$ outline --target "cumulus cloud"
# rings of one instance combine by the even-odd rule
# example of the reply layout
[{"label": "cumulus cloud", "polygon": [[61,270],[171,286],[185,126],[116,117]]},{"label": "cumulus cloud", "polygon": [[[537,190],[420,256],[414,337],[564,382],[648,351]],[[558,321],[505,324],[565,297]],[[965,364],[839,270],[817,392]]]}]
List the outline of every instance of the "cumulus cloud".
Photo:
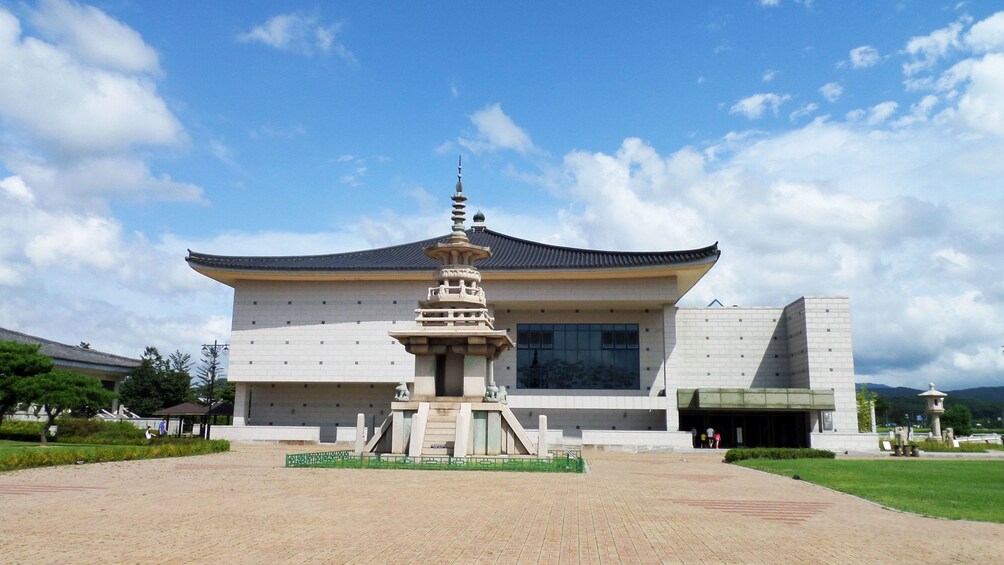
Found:
[{"label": "cumulus cloud", "polygon": [[145,43],[137,32],[92,6],[83,6],[75,2],[60,0],[43,0],[37,9],[30,12],[30,18],[35,27],[47,38],[77,55],[83,61],[92,65],[130,73],[160,73],[159,59],[155,50]]},{"label": "cumulus cloud", "polygon": [[[1004,330],[1004,309],[989,294],[1004,291],[998,280],[1004,260],[1004,229],[969,219],[973,208],[990,208],[981,216],[988,219],[1004,212],[1004,207],[993,192],[1003,165],[970,166],[969,157],[981,141],[944,144],[945,131],[927,121],[892,131],[880,129],[896,108],[878,103],[867,111],[877,122],[856,124],[821,120],[779,135],[735,136],[716,162],[690,147],[664,154],[639,139],[629,138],[614,153],[573,151],[563,159],[561,175],[571,203],[561,214],[567,239],[588,247],[635,249],[699,247],[720,239],[723,258],[685,303],[700,306],[716,298],[743,306],[782,305],[802,294],[850,295],[852,301],[859,379],[912,385],[934,379],[947,385],[991,381],[1002,363],[983,365],[981,354]],[[945,186],[965,186],[976,203],[945,203]],[[1004,142],[997,140],[992,150],[1004,150]],[[970,241],[987,241],[973,250]],[[979,322],[963,329],[970,318]]]},{"label": "cumulus cloud", "polygon": [[[127,74],[91,64],[72,51],[22,35],[19,22],[11,13],[0,8],[0,75],[7,79],[0,81],[0,114],[8,124],[30,139],[66,154],[120,151],[135,145],[178,144],[184,140],[183,128],[156,93],[155,85],[145,76]],[[126,37],[122,52],[135,48],[138,38]],[[114,47],[109,38],[107,50]]]},{"label": "cumulus cloud", "polygon": [[878,50],[871,46],[866,45],[855,48],[850,51],[849,61],[852,68],[857,69],[872,67],[878,62],[880,58]]},{"label": "cumulus cloud", "polygon": [[522,155],[526,155],[537,151],[529,135],[512,120],[501,108],[500,104],[496,103],[474,113],[470,118],[472,125],[477,129],[472,137],[462,137],[457,140],[460,145],[475,153],[489,152],[507,149],[514,151]]},{"label": "cumulus cloud", "polygon": [[780,71],[767,69],[762,75],[762,82],[771,82],[777,75]]},{"label": "cumulus cloud", "polygon": [[999,12],[979,22],[972,26],[965,36],[965,44],[978,53],[984,53],[994,51],[1004,51],[1004,12]]},{"label": "cumulus cloud", "polygon": [[327,54],[332,52],[350,64],[357,64],[357,60],[352,52],[341,43],[336,40],[343,24],[339,23],[324,25],[320,24],[317,17],[300,13],[290,13],[273,16],[264,23],[254,27],[248,32],[238,34],[237,40],[241,42],[254,42],[263,44],[281,51],[310,56],[321,53]]},{"label": "cumulus cloud", "polygon": [[739,101],[730,108],[730,113],[742,115],[752,120],[761,118],[766,110],[770,110],[776,117],[779,108],[782,104],[790,99],[790,94],[779,95],[774,93],[759,93],[750,96]]},{"label": "cumulus cloud", "polygon": [[835,82],[825,83],[819,90],[820,94],[828,101],[832,103],[836,102],[842,95],[844,90],[840,84]]},{"label": "cumulus cloud", "polygon": [[905,75],[910,76],[933,68],[940,59],[961,46],[960,35],[967,20],[954,22],[943,28],[936,30],[928,35],[912,37],[907,43],[904,51],[911,56],[911,61],[903,64],[903,71]]},{"label": "cumulus cloud", "polygon": [[[152,170],[146,156],[150,148],[183,150],[188,142],[186,131],[157,92],[156,81],[164,78],[156,52],[137,32],[98,9],[63,0],[45,0],[35,9],[24,7],[25,21],[0,7],[0,155],[0,168],[7,176],[0,180],[0,314],[5,326],[72,343],[85,339],[104,350],[136,356],[147,343],[176,343],[163,328],[191,335],[218,324],[196,313],[166,318],[160,312],[177,310],[177,299],[184,294],[187,304],[217,305],[224,294],[178,261],[184,250],[164,249],[141,233],[128,232],[110,211],[112,202],[155,200],[203,201],[201,188]],[[59,333],[71,330],[75,334],[62,339]]]}]

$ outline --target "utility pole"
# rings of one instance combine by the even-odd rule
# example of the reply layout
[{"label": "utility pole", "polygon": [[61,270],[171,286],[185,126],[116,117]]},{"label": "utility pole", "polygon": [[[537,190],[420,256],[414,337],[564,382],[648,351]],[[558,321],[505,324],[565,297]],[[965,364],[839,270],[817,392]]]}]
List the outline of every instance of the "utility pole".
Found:
[{"label": "utility pole", "polygon": [[203,344],[202,349],[203,358],[206,365],[206,376],[209,385],[208,394],[208,409],[206,420],[204,435],[204,439],[209,440],[210,438],[212,412],[214,401],[214,389],[215,383],[219,369],[219,357],[229,353],[229,343],[220,344],[215,339],[213,344]]}]

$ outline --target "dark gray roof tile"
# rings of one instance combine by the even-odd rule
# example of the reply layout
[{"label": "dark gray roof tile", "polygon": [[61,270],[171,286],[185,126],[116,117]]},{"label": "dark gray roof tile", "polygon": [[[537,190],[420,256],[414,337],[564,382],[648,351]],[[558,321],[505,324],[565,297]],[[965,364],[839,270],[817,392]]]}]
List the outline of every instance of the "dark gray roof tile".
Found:
[{"label": "dark gray roof tile", "polygon": [[[716,260],[720,253],[717,242],[713,245],[699,249],[675,251],[639,252],[603,251],[554,246],[517,238],[482,228],[471,228],[466,232],[472,244],[491,248],[493,256],[478,263],[478,269],[484,271],[557,270],[579,270],[631,268],[665,266]],[[188,261],[191,266],[227,270],[274,271],[421,271],[434,269],[438,264],[424,253],[424,249],[439,242],[445,242],[448,236],[383,248],[335,254],[303,256],[230,256],[212,255],[189,251]]]}]

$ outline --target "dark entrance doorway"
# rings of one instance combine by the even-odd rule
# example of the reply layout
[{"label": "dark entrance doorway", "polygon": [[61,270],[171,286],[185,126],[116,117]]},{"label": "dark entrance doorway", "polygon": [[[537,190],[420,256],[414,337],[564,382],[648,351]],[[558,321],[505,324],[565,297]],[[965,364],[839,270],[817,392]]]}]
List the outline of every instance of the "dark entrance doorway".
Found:
[{"label": "dark entrance doorway", "polygon": [[803,411],[765,412],[758,411],[742,412],[680,411],[680,431],[696,429],[699,443],[701,434],[709,428],[713,428],[721,434],[720,448],[743,447],[793,447],[800,448],[809,446],[809,423],[808,412]]}]

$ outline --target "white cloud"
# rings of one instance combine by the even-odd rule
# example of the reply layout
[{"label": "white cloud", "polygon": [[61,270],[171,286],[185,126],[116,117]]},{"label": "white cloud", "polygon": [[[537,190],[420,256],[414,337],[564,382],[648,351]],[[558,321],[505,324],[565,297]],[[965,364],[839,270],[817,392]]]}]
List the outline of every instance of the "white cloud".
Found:
[{"label": "white cloud", "polygon": [[819,91],[826,100],[832,103],[836,102],[842,95],[844,90],[840,84],[835,82],[825,83],[819,90]]},{"label": "white cloud", "polygon": [[762,75],[762,82],[771,82],[777,75],[780,71],[767,69]]},{"label": "white cloud", "polygon": [[501,108],[500,104],[496,103],[474,113],[470,118],[477,131],[472,138],[461,137],[457,140],[460,145],[475,153],[490,152],[505,149],[512,150],[522,155],[526,155],[537,151],[529,135],[512,120]]},{"label": "white cloud", "polygon": [[887,101],[878,104],[869,109],[868,114],[868,121],[869,125],[878,125],[883,123],[891,117],[896,111],[898,107],[898,103],[891,101]]},{"label": "white cloud", "polygon": [[350,64],[357,64],[357,60],[352,52],[336,39],[342,27],[341,23],[326,25],[319,24],[317,17],[300,13],[279,14],[270,18],[263,24],[253,27],[250,31],[238,34],[237,40],[241,42],[258,42],[281,51],[310,56],[319,53],[327,54],[332,52]]},{"label": "white cloud", "polygon": [[993,53],[955,65],[950,81],[955,97],[927,94],[911,104],[909,113],[898,117],[899,104],[891,99],[851,113],[845,122],[824,117],[782,133],[732,132],[701,153],[689,148],[662,154],[640,140],[629,138],[615,152],[568,152],[555,178],[561,179],[568,204],[559,215],[562,225],[553,227],[566,241],[584,247],[630,249],[682,249],[721,240],[722,260],[683,303],[701,307],[713,298],[740,305],[783,305],[800,294],[848,294],[852,302],[858,380],[913,386],[933,380],[945,388],[998,383],[1004,360],[992,356],[1004,331],[1004,228],[998,180],[1004,177],[1004,122],[1004,55]]},{"label": "white cloud", "polygon": [[805,103],[796,110],[789,115],[789,120],[794,122],[803,117],[808,116],[814,113],[818,110],[818,105],[814,103]]},{"label": "white cloud", "polygon": [[[43,143],[59,151],[74,154],[122,150],[134,145],[173,145],[184,141],[184,133],[180,124],[157,95],[154,84],[148,79],[90,65],[86,60],[77,58],[75,53],[33,38],[22,38],[19,22],[10,12],[0,9],[0,76],[7,77],[0,81],[0,113],[8,124],[38,143]],[[134,46],[128,41],[121,48],[126,51]]]},{"label": "white cloud", "polygon": [[855,48],[850,51],[850,61],[851,67],[856,69],[872,67],[880,60],[879,51],[875,48],[867,45]]},{"label": "white cloud", "polygon": [[29,13],[32,22],[44,36],[77,55],[80,60],[92,65],[129,73],[161,73],[158,56],[155,50],[145,43],[137,32],[110,17],[93,6],[83,6],[75,2],[60,0],[42,0],[38,9]]},{"label": "white cloud", "polygon": [[955,22],[924,36],[914,36],[906,44],[905,52],[912,56],[912,60],[903,65],[903,73],[909,77],[919,72],[929,70],[935,66],[937,62],[951,51],[957,49],[961,46],[960,37],[964,24],[967,20]]},{"label": "white cloud", "polygon": [[770,110],[776,117],[779,108],[782,104],[790,99],[790,95],[780,95],[773,93],[759,93],[750,96],[739,101],[730,108],[730,114],[742,114],[749,119],[757,119],[761,118],[764,112]]},{"label": "white cloud", "polygon": [[987,54],[980,60],[973,62],[969,70],[970,85],[958,102],[958,117],[972,130],[1004,138],[1004,54]]},{"label": "white cloud", "polygon": [[225,292],[192,271],[181,260],[185,249],[165,249],[138,233],[131,233],[109,212],[112,201],[175,200],[202,201],[202,189],[151,170],[146,156],[149,149],[183,149],[188,141],[183,127],[156,92],[155,80],[163,77],[156,52],[132,29],[95,8],[70,2],[51,0],[34,10],[26,7],[28,31],[10,11],[0,8],[0,166],[8,176],[0,181],[0,318],[5,326],[58,340],[73,334],[67,342],[90,341],[103,350],[136,356],[145,344],[170,343],[220,325],[221,316],[207,317],[196,310],[171,318],[160,313],[179,310],[178,297],[185,296],[185,308],[206,307],[201,312],[226,310]]},{"label": "white cloud", "polygon": [[780,0],[758,0],[759,5],[763,7],[776,7],[780,5]]},{"label": "white cloud", "polygon": [[966,34],[964,39],[966,44],[972,49],[978,53],[983,53],[1004,50],[1004,11],[994,14],[986,19],[974,24]]}]

